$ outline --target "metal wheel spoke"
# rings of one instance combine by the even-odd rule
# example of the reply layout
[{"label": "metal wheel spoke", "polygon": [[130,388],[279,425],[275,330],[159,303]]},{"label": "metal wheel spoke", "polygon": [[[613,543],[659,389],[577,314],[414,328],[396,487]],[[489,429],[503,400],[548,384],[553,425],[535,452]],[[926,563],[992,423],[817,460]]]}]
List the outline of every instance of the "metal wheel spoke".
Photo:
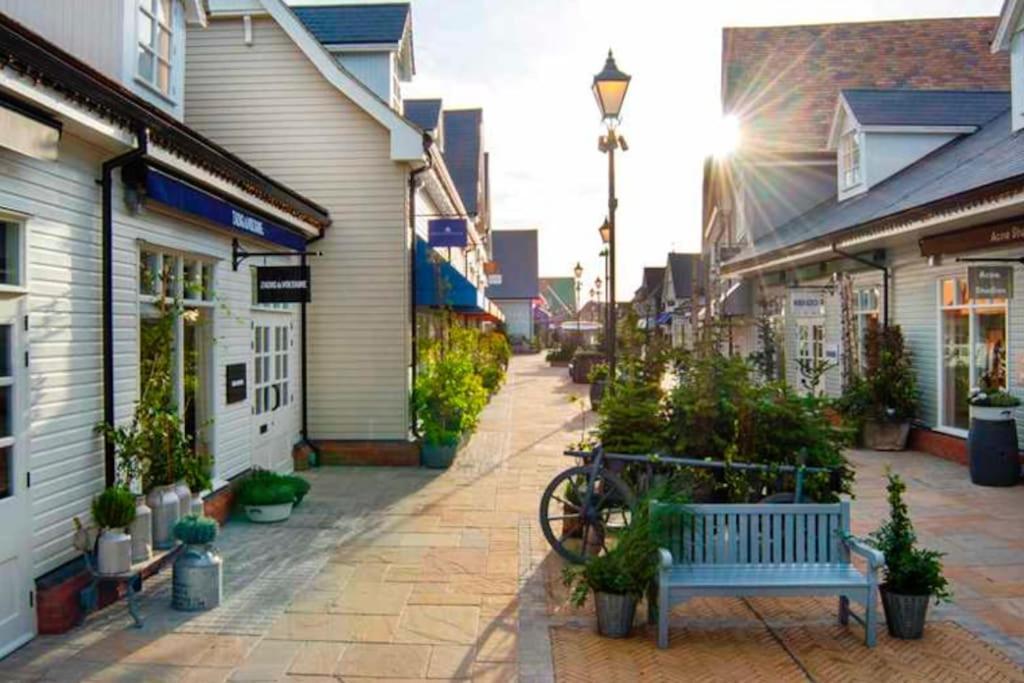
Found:
[{"label": "metal wheel spoke", "polygon": [[551,521],[556,521],[574,518],[578,518],[582,515],[578,514],[568,514],[570,515],[553,516],[547,517]]}]

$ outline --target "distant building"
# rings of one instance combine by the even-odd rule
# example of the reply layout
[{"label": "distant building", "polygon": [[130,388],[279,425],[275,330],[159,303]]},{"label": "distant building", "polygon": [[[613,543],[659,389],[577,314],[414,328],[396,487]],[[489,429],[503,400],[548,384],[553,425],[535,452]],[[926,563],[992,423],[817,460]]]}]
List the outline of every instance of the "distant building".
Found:
[{"label": "distant building", "polygon": [[534,230],[495,230],[492,234],[492,258],[497,264],[501,277],[501,283],[487,287],[487,295],[501,310],[504,315],[507,332],[511,339],[532,339],[534,335],[534,309],[540,297],[538,270],[538,232]]},{"label": "distant building", "polygon": [[[694,316],[701,314],[699,308],[703,303],[699,288],[703,280],[703,270],[699,253],[675,253],[668,254],[661,291],[661,307],[666,316],[659,317],[657,321],[659,325],[666,327],[674,347],[692,345],[694,338],[693,326]],[[693,311],[695,306],[699,307],[697,311]]]}]

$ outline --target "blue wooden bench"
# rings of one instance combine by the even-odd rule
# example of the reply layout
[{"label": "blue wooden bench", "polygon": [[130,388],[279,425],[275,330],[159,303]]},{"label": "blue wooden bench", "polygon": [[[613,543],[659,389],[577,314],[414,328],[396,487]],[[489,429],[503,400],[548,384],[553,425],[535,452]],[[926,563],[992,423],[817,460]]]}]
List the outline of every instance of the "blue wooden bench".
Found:
[{"label": "blue wooden bench", "polygon": [[[661,563],[656,591],[659,648],[667,648],[670,607],[697,596],[835,596],[839,597],[838,620],[845,626],[851,616],[864,626],[866,646],[875,646],[877,570],[885,564],[882,553],[850,537],[850,508],[848,499],[835,504],[729,504],[673,505],[653,502],[651,512],[662,535]],[[850,562],[851,551],[867,559],[868,572],[863,573]],[[864,607],[863,616],[851,612],[850,600]]]}]

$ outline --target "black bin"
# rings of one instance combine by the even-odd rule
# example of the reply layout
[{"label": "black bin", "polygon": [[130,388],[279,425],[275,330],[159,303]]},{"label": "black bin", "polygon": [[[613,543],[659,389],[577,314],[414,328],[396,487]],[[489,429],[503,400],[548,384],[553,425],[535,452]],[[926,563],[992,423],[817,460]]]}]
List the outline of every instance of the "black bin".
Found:
[{"label": "black bin", "polygon": [[1016,425],[1014,420],[987,420],[972,418],[968,441],[969,463],[970,477],[973,484],[984,486],[1015,486],[1020,479],[1020,466],[1018,454]]}]

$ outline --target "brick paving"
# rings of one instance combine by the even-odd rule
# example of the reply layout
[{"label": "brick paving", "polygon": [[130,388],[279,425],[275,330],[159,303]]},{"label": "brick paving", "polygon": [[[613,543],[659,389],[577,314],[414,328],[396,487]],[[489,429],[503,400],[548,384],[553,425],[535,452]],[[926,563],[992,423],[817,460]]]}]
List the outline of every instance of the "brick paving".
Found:
[{"label": "brick paving", "polygon": [[[564,369],[549,369],[538,356],[514,357],[508,383],[486,409],[480,428],[451,469],[444,472],[398,468],[324,468],[309,474],[314,490],[289,521],[279,525],[227,524],[218,542],[225,559],[225,602],[220,609],[196,615],[169,610],[169,572],[147,582],[144,601],[145,629],[132,629],[123,606],[112,606],[66,636],[40,637],[0,663],[0,681],[238,681],[399,680],[554,681],[551,629],[591,629],[591,612],[565,608],[556,580],[559,562],[549,551],[535,518],[539,494],[554,473],[569,465],[561,449],[579,435],[581,416],[568,397],[585,394],[586,387],[569,384]],[[1024,546],[1016,518],[1024,509],[1024,486],[1004,491],[970,486],[965,468],[924,455],[854,452],[859,477],[853,517],[857,532],[869,531],[885,513],[882,472],[889,461],[908,478],[910,504],[924,542],[944,551],[958,601],[933,612],[936,619],[951,619],[1024,665]],[[776,618],[832,628],[828,612],[796,602],[708,600],[695,607],[673,633],[678,642],[693,623],[721,631],[715,642],[729,642],[729,630]],[[777,639],[766,639],[762,662],[769,666],[783,652]],[[654,642],[642,631],[632,640],[649,658]]]}]

